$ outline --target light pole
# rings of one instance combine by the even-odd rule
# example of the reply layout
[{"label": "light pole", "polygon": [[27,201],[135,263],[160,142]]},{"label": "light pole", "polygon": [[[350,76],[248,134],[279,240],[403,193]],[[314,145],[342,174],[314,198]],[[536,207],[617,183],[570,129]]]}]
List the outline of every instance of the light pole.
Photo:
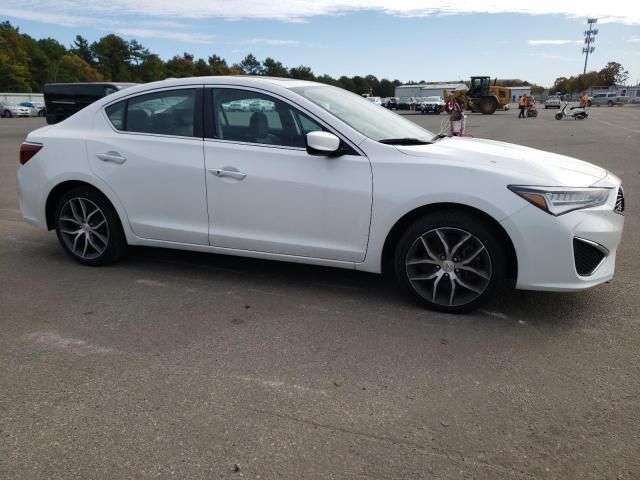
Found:
[{"label": "light pole", "polygon": [[594,24],[596,24],[598,20],[597,18],[588,18],[587,22],[590,28],[584,32],[585,39],[584,41],[585,45],[582,50],[582,53],[585,54],[585,58],[584,69],[583,74],[586,74],[587,64],[589,54],[594,52],[595,47],[593,45],[595,42],[595,37],[598,33],[597,29],[593,28]]}]

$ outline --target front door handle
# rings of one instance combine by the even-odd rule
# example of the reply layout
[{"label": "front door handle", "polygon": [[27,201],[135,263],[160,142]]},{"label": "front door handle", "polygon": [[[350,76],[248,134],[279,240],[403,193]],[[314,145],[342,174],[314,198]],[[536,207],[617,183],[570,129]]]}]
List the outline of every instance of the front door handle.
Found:
[{"label": "front door handle", "polygon": [[110,162],[118,164],[122,164],[126,161],[126,157],[122,156],[118,152],[111,151],[104,153],[97,153],[96,156],[99,159],[105,162]]},{"label": "front door handle", "polygon": [[229,177],[238,180],[243,180],[247,175],[244,173],[238,171],[226,170],[217,168],[209,169],[209,172],[216,176],[221,177]]}]

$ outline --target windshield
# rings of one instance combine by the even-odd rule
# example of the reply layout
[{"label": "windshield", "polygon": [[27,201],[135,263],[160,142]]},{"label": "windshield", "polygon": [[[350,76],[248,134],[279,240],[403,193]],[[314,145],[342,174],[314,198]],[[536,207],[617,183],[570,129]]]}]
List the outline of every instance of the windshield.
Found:
[{"label": "windshield", "polygon": [[431,96],[426,98],[426,101],[437,102],[441,101],[441,98],[437,96]]},{"label": "windshield", "polygon": [[333,86],[315,86],[296,87],[291,89],[330,113],[364,135],[376,141],[395,139],[416,139],[422,142],[430,142],[435,135],[412,122],[355,94]]}]

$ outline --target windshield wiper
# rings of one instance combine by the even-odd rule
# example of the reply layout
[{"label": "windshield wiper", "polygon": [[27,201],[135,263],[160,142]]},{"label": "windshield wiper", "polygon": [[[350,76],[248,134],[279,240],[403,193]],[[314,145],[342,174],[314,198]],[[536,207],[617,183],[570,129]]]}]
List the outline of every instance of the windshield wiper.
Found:
[{"label": "windshield wiper", "polygon": [[432,142],[421,140],[417,138],[394,138],[390,139],[385,139],[379,140],[380,143],[392,145],[424,145],[432,143]]}]

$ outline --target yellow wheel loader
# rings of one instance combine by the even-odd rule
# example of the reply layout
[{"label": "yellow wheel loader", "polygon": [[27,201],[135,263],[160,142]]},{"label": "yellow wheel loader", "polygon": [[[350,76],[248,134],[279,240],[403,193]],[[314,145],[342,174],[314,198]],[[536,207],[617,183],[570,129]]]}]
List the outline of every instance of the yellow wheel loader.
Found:
[{"label": "yellow wheel loader", "polygon": [[471,78],[469,90],[465,91],[455,91],[450,94],[445,90],[444,95],[447,105],[452,98],[457,100],[462,103],[464,109],[485,114],[493,114],[499,108],[511,102],[511,92],[509,88],[496,85],[496,80],[492,86],[490,77],[486,76],[475,76]]}]

